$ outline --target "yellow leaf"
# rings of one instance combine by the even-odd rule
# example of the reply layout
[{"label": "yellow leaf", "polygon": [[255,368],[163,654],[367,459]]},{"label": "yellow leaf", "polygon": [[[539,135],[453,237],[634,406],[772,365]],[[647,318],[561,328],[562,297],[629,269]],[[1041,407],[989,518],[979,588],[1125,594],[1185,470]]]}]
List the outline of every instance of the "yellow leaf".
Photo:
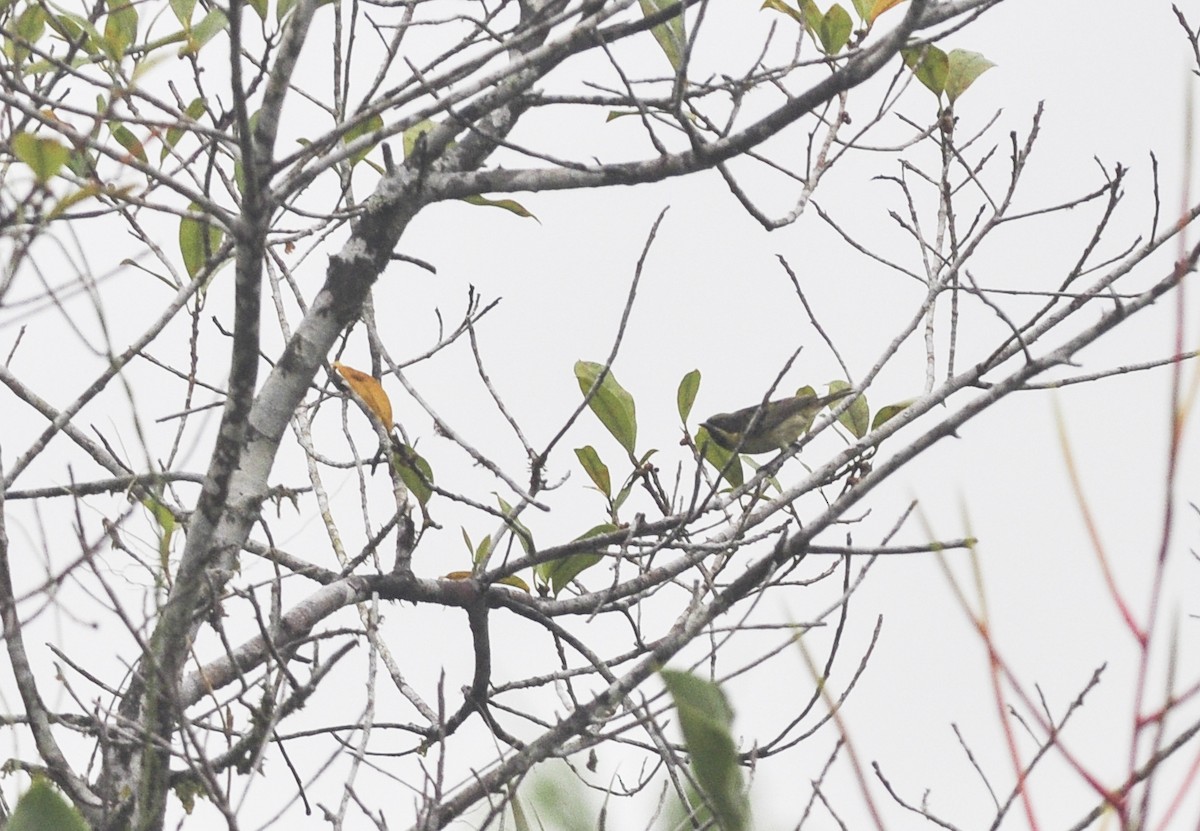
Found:
[{"label": "yellow leaf", "polygon": [[[529,594],[532,594],[530,587],[524,580],[515,575],[510,575],[499,580],[498,583],[514,587],[522,590]],[[451,572],[443,575],[441,579],[454,580],[458,581],[471,579],[476,575],[471,571],[462,570]]]},{"label": "yellow leaf", "polygon": [[511,212],[521,217],[532,218],[540,224],[540,220],[533,214],[525,208],[519,203],[514,200],[505,198],[496,200],[490,199],[480,195],[464,197],[461,200],[471,204],[482,206],[494,206]]},{"label": "yellow leaf", "polygon": [[392,428],[392,407],[390,401],[379,380],[368,374],[345,365],[340,362],[334,362],[333,366],[342,376],[350,388],[362,399],[388,430]]},{"label": "yellow leaf", "polygon": [[532,594],[529,585],[522,579],[514,574],[501,579],[498,582],[502,584],[515,587],[524,591],[528,594]]},{"label": "yellow leaf", "polygon": [[903,2],[903,0],[876,0],[868,15],[867,20],[868,24],[873,23],[880,15]]}]

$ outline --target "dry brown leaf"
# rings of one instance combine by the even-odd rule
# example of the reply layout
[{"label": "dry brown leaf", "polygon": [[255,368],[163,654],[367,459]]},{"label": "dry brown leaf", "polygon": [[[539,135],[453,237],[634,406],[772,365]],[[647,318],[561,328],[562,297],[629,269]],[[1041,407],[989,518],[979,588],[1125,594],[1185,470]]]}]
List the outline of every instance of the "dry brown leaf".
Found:
[{"label": "dry brown leaf", "polygon": [[334,362],[333,366],[342,376],[351,389],[364,401],[371,410],[381,421],[387,431],[392,428],[393,416],[391,403],[379,380],[369,374],[353,368],[339,362]]}]

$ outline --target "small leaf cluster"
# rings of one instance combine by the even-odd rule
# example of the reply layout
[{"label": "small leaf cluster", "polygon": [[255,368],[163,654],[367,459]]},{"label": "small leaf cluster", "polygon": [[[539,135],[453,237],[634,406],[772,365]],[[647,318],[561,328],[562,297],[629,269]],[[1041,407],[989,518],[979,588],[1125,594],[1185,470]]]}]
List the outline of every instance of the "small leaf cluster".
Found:
[{"label": "small leaf cluster", "polygon": [[[852,5],[863,26],[856,35],[851,15],[837,2],[823,13],[813,0],[765,0],[760,7],[785,14],[803,26],[819,49],[827,56],[836,55],[848,46],[860,43],[880,15],[900,4],[904,0],[853,0]],[[913,71],[920,82],[940,98],[944,95],[952,105],[982,74],[996,65],[979,53],[958,49],[947,52],[930,43],[917,48],[902,50],[902,56],[907,66]]]},{"label": "small leaf cluster", "polygon": [[947,53],[930,43],[917,49],[902,50],[902,56],[907,66],[912,69],[919,81],[940,99],[944,95],[949,103],[954,104],[979,76],[996,65],[979,53],[955,48]]},{"label": "small leaf cluster", "polygon": [[[827,56],[832,56],[842,51],[851,41],[854,25],[850,15],[842,5],[836,3],[823,13],[813,0],[795,0],[795,6],[785,0],[764,0],[761,8],[775,10],[788,16],[802,25],[820,50]],[[853,0],[852,4],[862,27],[855,42],[860,42],[880,15],[904,1],[902,0]]]}]

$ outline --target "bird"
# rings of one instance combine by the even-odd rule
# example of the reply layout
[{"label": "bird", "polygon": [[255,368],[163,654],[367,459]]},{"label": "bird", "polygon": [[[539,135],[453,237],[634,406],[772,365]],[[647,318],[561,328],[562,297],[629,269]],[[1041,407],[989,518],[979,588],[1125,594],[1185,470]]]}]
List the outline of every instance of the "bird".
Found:
[{"label": "bird", "polygon": [[823,396],[807,393],[757,404],[729,413],[717,413],[701,423],[713,441],[722,448],[746,454],[762,454],[783,450],[808,430],[819,411],[828,405],[850,394],[852,389],[842,389]]}]

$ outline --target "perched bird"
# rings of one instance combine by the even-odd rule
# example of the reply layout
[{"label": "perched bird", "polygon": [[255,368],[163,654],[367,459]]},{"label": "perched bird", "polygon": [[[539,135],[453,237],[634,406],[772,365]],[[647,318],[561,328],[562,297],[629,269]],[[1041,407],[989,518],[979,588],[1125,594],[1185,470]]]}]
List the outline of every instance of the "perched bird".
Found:
[{"label": "perched bird", "polygon": [[715,443],[727,450],[748,454],[758,454],[781,451],[807,431],[819,411],[826,406],[850,394],[853,390],[843,389],[824,396],[809,394],[795,396],[753,405],[732,413],[721,413],[712,416],[701,424]]}]

